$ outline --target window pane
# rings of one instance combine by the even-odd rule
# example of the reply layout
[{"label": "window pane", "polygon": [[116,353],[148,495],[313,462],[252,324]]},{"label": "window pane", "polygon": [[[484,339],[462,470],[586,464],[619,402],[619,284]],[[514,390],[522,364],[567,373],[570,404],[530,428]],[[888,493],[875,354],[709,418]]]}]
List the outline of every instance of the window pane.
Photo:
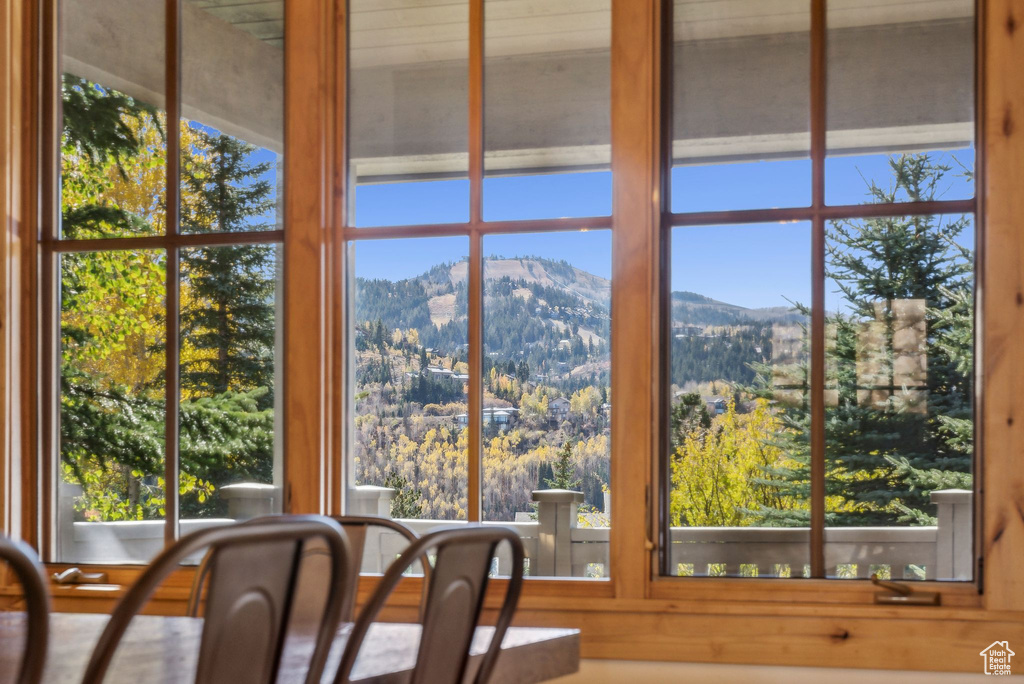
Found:
[{"label": "window pane", "polygon": [[181,251],[180,350],[180,449],[181,533],[197,528],[201,519],[244,519],[281,511],[282,461],[279,414],[276,408],[276,388],[280,386],[278,355],[282,331],[276,326],[281,282],[281,246],[272,245],[243,245],[189,249]]},{"label": "window pane", "polygon": [[730,2],[674,1],[673,91],[672,212],[687,212],[807,206],[811,203],[809,46],[810,4],[807,0],[779,0],[766,9],[764,0],[739,0]]},{"label": "window pane", "polygon": [[428,0],[352,0],[350,4],[350,68],[348,129],[351,183],[353,187],[350,222],[358,227],[469,221],[468,147],[468,104],[469,1],[459,0],[442,4]]},{"label": "window pane", "polygon": [[484,220],[508,220],[609,215],[611,211],[610,134],[610,76],[611,0],[586,0],[570,3],[537,3],[530,0],[486,0],[485,5],[485,78],[484,119],[485,143]]},{"label": "window pane", "polygon": [[876,572],[885,579],[971,580],[973,573],[972,528],[974,257],[974,224],[972,216],[951,215],[867,219],[833,222],[827,226],[826,503],[826,574],[842,578],[865,578]]},{"label": "window pane", "polygon": [[152,235],[165,231],[166,119],[164,112],[164,3],[160,0],[140,0],[131,4],[109,0],[64,0],[61,4],[62,85],[61,176],[62,218],[60,235],[66,239]]},{"label": "window pane", "polygon": [[810,228],[808,223],[675,228],[672,232],[671,270],[670,423],[670,573],[690,576],[804,577],[809,575],[809,460],[809,306],[811,289]]},{"label": "window pane", "polygon": [[[973,198],[975,66],[975,37],[974,0],[910,3],[892,6],[868,0],[849,0],[828,5],[828,157],[826,165],[826,202],[834,205],[881,201],[882,196],[872,192],[869,198],[862,178],[875,179],[882,194],[895,188],[883,179],[889,155],[927,152],[935,163],[950,167],[933,194],[940,200]],[[915,200],[901,190],[895,201]]]},{"label": "window pane", "polygon": [[181,232],[186,233],[230,232],[282,229],[283,215],[283,133],[284,0],[245,5],[217,0],[185,0],[182,7],[182,119],[180,123],[181,147]]},{"label": "window pane", "polygon": [[58,562],[146,562],[163,548],[165,511],[164,450],[164,295],[165,258],[162,252],[111,252],[68,254],[60,256],[60,455],[56,516]]},{"label": "window pane", "polygon": [[[484,238],[484,311],[483,519],[518,524],[529,558],[531,575],[570,575],[580,577],[608,576],[608,535],[610,520],[610,360],[611,233],[607,231],[491,236]],[[559,556],[559,543],[553,549],[540,547],[537,527],[555,529],[555,519],[563,505],[570,506],[569,529],[562,531],[571,538],[571,557]],[[571,530],[589,527],[585,541]]]},{"label": "window pane", "polygon": [[464,238],[424,238],[355,242],[349,250],[355,276],[352,337],[354,349],[354,383],[351,397],[354,419],[348,507],[350,513],[381,515],[422,521],[409,524],[421,532],[443,521],[467,519],[468,433],[465,427],[468,382],[467,269],[468,240]]}]

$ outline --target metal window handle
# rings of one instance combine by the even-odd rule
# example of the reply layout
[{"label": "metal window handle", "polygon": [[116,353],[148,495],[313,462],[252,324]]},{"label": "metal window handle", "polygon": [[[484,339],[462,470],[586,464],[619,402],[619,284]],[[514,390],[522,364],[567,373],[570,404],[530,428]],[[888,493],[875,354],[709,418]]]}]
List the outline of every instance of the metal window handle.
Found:
[{"label": "metal window handle", "polygon": [[55,573],[51,576],[54,582],[61,585],[82,584],[103,584],[107,582],[107,574],[102,572],[98,573],[86,573],[75,567],[71,567],[59,573]]},{"label": "metal window handle", "polygon": [[871,583],[893,593],[877,592],[874,599],[875,603],[882,604],[923,605],[932,605],[936,606],[940,604],[940,595],[935,592],[918,592],[913,589],[909,585],[886,581],[879,579],[877,573],[871,575]]}]

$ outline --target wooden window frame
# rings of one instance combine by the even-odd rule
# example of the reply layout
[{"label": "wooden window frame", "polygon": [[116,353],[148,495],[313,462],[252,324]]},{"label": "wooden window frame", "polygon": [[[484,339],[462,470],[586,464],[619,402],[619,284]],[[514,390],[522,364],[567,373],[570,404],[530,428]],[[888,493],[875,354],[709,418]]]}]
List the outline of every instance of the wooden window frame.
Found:
[{"label": "wooden window frame", "polygon": [[37,466],[41,488],[40,492],[38,546],[45,561],[56,559],[55,505],[57,480],[56,463],[59,456],[59,316],[59,258],[64,253],[108,253],[120,251],[148,251],[165,254],[164,305],[165,330],[164,401],[165,426],[164,447],[165,508],[164,544],[171,545],[180,537],[180,498],[177,486],[180,460],[179,440],[180,394],[180,253],[187,248],[283,244],[283,229],[242,232],[182,233],[180,222],[180,143],[182,56],[182,0],[164,0],[164,89],[166,125],[165,198],[165,233],[138,237],[104,237],[84,239],[65,239],[60,236],[60,155],[59,132],[61,128],[60,85],[61,0],[44,0],[41,4],[41,39],[52,48],[43,52],[40,82],[43,113],[40,140],[41,157],[39,257],[39,328],[40,332],[39,395],[40,452]]},{"label": "wooden window frame", "polygon": [[[810,577],[816,580],[836,581],[826,576],[825,539],[825,396],[826,339],[826,223],[830,221],[886,217],[969,214],[977,227],[975,239],[975,278],[974,301],[977,306],[984,244],[984,222],[980,213],[984,157],[981,126],[983,111],[980,67],[974,70],[974,126],[979,174],[973,198],[963,199],[845,205],[828,205],[825,195],[828,119],[827,85],[828,69],[827,43],[829,34],[826,0],[810,0],[809,27],[811,204],[807,206],[677,213],[671,211],[672,132],[671,93],[675,86],[673,70],[673,0],[663,0],[662,98],[663,124],[662,212],[659,237],[663,265],[668,262],[673,229],[682,227],[757,224],[809,223],[811,231],[810,383],[810,505],[809,556]],[[681,578],[671,572],[669,516],[670,469],[667,441],[668,425],[665,421],[662,430],[660,469],[658,476],[660,501],[659,520],[660,566],[658,580],[691,582],[711,579],[705,577]],[[980,590],[978,540],[978,525],[974,525],[971,581],[913,581],[915,589],[937,592],[961,601]],[[670,401],[667,370],[670,366],[669,327],[669,269],[661,270],[662,331],[660,390],[663,401]],[[974,0],[974,55],[976,64],[982,63],[981,16],[983,0]],[[973,520],[980,520],[980,477],[974,477]],[[978,424],[981,374],[974,374],[974,423]],[[976,443],[972,472],[978,474],[980,439]],[[662,408],[663,422],[668,408]]]},{"label": "wooden window frame", "polygon": [[[942,607],[873,606],[873,588],[865,583],[814,579],[795,582],[713,578],[683,581],[656,577],[661,422],[659,293],[666,264],[661,246],[664,168],[661,49],[666,40],[663,0],[613,0],[612,72],[613,262],[613,344],[612,487],[615,500],[642,502],[613,509],[610,581],[536,580],[528,582],[516,621],[522,624],[580,626],[584,657],[977,672],[978,651],[993,640],[1024,641],[1024,517],[1020,512],[1024,478],[1018,463],[1024,442],[1020,387],[1024,385],[1024,359],[1016,347],[1024,332],[1024,242],[1023,217],[1024,95],[1016,65],[1024,62],[1024,14],[1016,0],[980,1],[979,136],[978,216],[984,227],[977,265],[980,316],[978,440],[985,466],[977,471],[982,493],[979,542],[985,561],[975,585],[942,587]],[[344,433],[341,301],[345,301],[340,199],[344,192],[344,7],[332,0],[288,0],[286,11],[289,49],[286,58],[286,156],[285,337],[286,511],[319,513],[339,511],[342,499],[337,459]],[[33,0],[0,0],[0,134],[8,154],[0,166],[0,198],[5,214],[0,239],[0,426],[5,430],[0,450],[0,519],[4,531],[39,543],[38,341],[37,324],[41,156],[37,147],[44,104],[40,97],[41,55],[40,18]],[[105,567],[114,583],[107,592],[55,589],[58,610],[107,610],[139,571],[138,567]],[[162,592],[152,610],[170,613],[183,611],[187,571]],[[418,591],[411,586],[399,593],[392,617],[411,617]],[[19,591],[4,579],[0,599],[10,604]],[[374,578],[363,578],[362,592],[373,586]]]}]

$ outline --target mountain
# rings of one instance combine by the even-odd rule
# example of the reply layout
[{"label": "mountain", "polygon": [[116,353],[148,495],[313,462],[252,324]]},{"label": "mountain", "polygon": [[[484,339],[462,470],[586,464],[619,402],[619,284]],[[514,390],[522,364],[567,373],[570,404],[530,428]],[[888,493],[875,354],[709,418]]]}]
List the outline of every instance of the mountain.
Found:
[{"label": "mountain", "polygon": [[[583,300],[609,308],[611,295],[611,284],[609,280],[577,268],[564,261],[557,261],[536,257],[527,257],[505,258],[492,256],[485,259],[484,266],[484,277],[485,283],[506,278],[517,281],[558,289]],[[450,273],[452,282],[465,281],[468,277],[468,262],[463,261],[451,266]]]},{"label": "mountain", "polygon": [[798,322],[804,319],[802,315],[794,311],[792,307],[783,306],[752,309],[719,301],[696,293],[685,291],[676,291],[671,293],[672,322],[676,325],[740,325],[758,322]]}]

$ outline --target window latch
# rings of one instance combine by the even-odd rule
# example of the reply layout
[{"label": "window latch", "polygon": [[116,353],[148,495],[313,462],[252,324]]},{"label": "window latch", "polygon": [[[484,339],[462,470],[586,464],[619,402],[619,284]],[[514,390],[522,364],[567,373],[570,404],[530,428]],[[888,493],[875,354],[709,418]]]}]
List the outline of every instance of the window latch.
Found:
[{"label": "window latch", "polygon": [[893,604],[923,606],[936,606],[940,604],[940,595],[935,592],[922,592],[916,591],[908,585],[881,580],[876,573],[871,576],[871,583],[888,591],[875,592],[874,600],[876,604]]},{"label": "window latch", "polygon": [[52,578],[55,583],[61,585],[88,584],[103,584],[107,582],[107,574],[102,572],[98,573],[86,573],[75,567],[71,567],[59,573],[53,573]]}]

